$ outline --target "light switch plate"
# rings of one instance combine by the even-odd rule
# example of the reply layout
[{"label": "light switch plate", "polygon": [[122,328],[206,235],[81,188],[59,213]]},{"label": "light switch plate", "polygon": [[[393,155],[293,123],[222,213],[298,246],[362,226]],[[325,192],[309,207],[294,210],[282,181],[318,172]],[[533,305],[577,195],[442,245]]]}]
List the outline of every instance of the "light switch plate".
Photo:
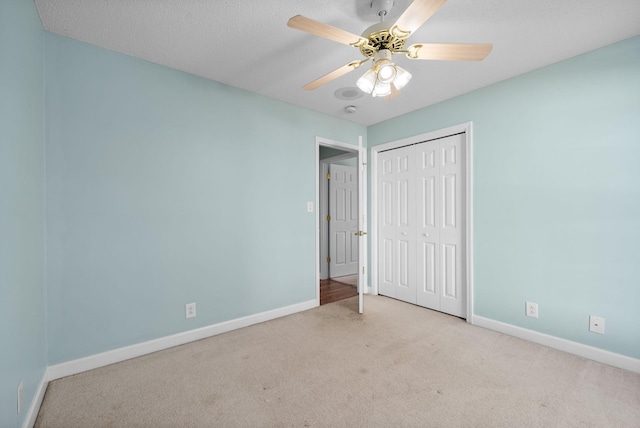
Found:
[{"label": "light switch plate", "polygon": [[314,207],[314,203],[312,202],[307,202],[307,212],[313,212]]}]

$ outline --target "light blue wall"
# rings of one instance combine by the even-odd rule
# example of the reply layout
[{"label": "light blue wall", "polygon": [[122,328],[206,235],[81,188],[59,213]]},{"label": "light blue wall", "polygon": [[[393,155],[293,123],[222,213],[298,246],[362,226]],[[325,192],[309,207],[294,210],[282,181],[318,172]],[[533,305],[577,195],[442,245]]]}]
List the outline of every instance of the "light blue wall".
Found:
[{"label": "light blue wall", "polygon": [[[474,194],[475,314],[640,359],[640,208],[640,37],[635,37],[368,128],[368,140],[370,146],[470,121],[474,127]],[[606,318],[606,335],[588,332],[589,313]],[[539,303],[539,319],[524,317],[524,300]]]},{"label": "light blue wall", "polygon": [[[0,246],[0,426],[21,426],[25,413],[16,414],[16,388],[25,380],[25,407],[31,403],[45,366],[314,298],[314,215],[306,213],[306,202],[315,199],[315,135],[355,144],[360,134],[373,145],[468,121],[474,121],[475,161],[475,312],[479,315],[635,357],[640,359],[640,324],[636,309],[640,303],[640,252],[637,245],[640,233],[640,41],[637,37],[368,128],[342,121],[169,69],[47,33],[44,62],[43,33],[32,1],[6,0],[0,3]],[[587,332],[589,313],[607,318],[606,336]],[[540,319],[534,320],[523,316],[525,299],[540,304]],[[45,291],[45,179],[47,210],[48,287]],[[184,320],[184,303],[197,302],[198,318]],[[46,82],[46,137],[47,153],[45,177],[45,106],[42,100]]]},{"label": "light blue wall", "polygon": [[[49,365],[220,322],[314,299],[315,213],[306,213],[306,202],[315,200],[315,136],[356,144],[367,128],[153,64],[51,34],[46,34],[47,136],[48,340]],[[184,304],[197,303],[197,318],[185,320]]]},{"label": "light blue wall", "polygon": [[[44,149],[43,32],[33,1],[3,0],[0,4],[0,427],[16,427],[21,425],[46,367],[45,316]],[[24,381],[24,404],[21,414],[17,414],[17,389],[20,381]]]}]

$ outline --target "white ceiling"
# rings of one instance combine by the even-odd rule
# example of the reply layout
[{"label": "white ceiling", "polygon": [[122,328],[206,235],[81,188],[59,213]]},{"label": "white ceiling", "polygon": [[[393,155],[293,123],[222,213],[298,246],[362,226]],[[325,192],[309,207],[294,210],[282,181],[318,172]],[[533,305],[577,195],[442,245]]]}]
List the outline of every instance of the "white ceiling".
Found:
[{"label": "white ceiling", "polygon": [[[370,125],[618,41],[640,34],[640,0],[450,0],[416,32],[409,38],[408,43],[427,42],[446,42],[493,43],[493,52],[483,62],[412,61],[397,55],[394,60],[413,74],[413,78],[396,99],[386,100],[367,96],[347,101],[336,98],[335,90],[353,86],[365,68],[354,71],[314,91],[304,91],[302,86],[339,67],[362,57],[358,49],[320,38],[287,27],[287,19],[297,14],[358,34],[379,20],[370,7],[370,0],[34,0],[46,30],[300,106],[365,125]],[[409,4],[411,0],[396,0],[389,19],[395,20]],[[358,110],[350,115],[343,110],[348,105],[355,105]]]}]

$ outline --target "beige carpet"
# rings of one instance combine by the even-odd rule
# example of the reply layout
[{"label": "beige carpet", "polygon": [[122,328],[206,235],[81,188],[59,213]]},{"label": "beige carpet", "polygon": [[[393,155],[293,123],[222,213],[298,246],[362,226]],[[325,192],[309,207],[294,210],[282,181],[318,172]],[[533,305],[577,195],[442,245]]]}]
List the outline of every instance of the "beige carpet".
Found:
[{"label": "beige carpet", "polygon": [[640,427],[640,375],[470,325],[459,319],[383,297],[366,297],[365,315],[357,315],[357,297],[218,336],[52,382],[48,387],[36,427],[338,427],[346,426],[415,427]]}]

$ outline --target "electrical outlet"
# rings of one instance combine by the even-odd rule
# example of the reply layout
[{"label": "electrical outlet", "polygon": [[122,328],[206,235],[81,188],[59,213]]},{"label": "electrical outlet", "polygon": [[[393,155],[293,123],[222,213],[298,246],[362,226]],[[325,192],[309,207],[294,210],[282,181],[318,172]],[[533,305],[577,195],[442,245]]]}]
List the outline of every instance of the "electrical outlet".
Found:
[{"label": "electrical outlet", "polygon": [[196,317],[196,304],[194,303],[190,303],[185,305],[185,314],[187,319],[191,318]]},{"label": "electrical outlet", "polygon": [[601,334],[604,334],[605,323],[605,319],[601,317],[590,315],[589,320],[589,329],[592,333],[593,332]]},{"label": "electrical outlet", "polygon": [[525,314],[529,317],[538,318],[538,304],[536,303],[530,302],[526,302],[526,310]]},{"label": "electrical outlet", "polygon": [[17,392],[17,413],[20,414],[22,410],[23,396],[23,381],[21,381],[18,387]]}]

